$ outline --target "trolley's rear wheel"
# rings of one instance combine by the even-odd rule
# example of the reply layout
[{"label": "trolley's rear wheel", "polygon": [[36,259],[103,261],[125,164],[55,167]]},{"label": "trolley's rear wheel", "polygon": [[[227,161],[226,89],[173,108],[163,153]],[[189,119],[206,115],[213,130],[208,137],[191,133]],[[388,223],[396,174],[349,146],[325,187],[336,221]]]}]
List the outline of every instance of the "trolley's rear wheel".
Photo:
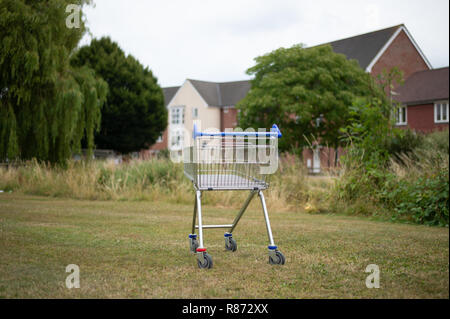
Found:
[{"label": "trolley's rear wheel", "polygon": [[197,259],[198,265],[199,268],[203,268],[208,269],[213,267],[213,263],[212,258],[209,254],[205,253],[204,253],[203,257],[203,262]]},{"label": "trolley's rear wheel", "polygon": [[269,255],[269,263],[275,265],[275,264],[284,265],[285,263],[285,257],[280,251],[276,251],[276,255],[275,258]]}]

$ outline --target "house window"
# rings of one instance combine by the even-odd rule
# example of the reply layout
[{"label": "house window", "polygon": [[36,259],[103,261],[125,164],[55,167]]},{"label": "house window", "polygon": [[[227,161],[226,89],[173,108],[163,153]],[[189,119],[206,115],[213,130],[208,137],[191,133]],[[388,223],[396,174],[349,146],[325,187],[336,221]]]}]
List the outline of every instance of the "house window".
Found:
[{"label": "house window", "polygon": [[448,101],[444,102],[439,102],[435,103],[434,110],[434,115],[435,123],[448,123],[449,121],[449,105]]},{"label": "house window", "polygon": [[198,117],[198,108],[193,108],[193,117],[194,119]]},{"label": "house window", "polygon": [[403,107],[399,107],[396,112],[396,124],[399,125],[406,125],[407,123],[407,107],[405,106],[401,106]]},{"label": "house window", "polygon": [[184,124],[184,107],[174,107],[172,108],[171,109],[171,124],[175,125],[179,125]]},{"label": "house window", "polygon": [[161,134],[156,141],[156,143],[161,143],[163,141],[163,137]]},{"label": "house window", "polygon": [[183,144],[183,136],[184,138],[183,131],[181,130],[174,130],[171,135],[171,147],[174,148],[181,148]]}]

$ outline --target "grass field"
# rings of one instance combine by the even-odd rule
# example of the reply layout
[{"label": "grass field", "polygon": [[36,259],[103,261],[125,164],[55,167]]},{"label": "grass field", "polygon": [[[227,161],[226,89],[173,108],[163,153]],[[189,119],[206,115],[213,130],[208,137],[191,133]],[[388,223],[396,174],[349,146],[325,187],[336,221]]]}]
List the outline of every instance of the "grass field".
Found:
[{"label": "grass field", "polygon": [[[258,201],[254,201],[234,232],[239,248],[234,254],[224,249],[223,231],[219,230],[205,230],[205,244],[214,261],[214,268],[209,270],[198,269],[194,256],[188,251],[188,236],[191,224],[193,205],[185,205],[144,201],[133,202],[72,200],[2,193],[0,197],[0,297],[5,298],[449,298],[449,229],[376,221],[355,217],[311,214],[298,212],[276,211],[272,202],[270,214],[275,241],[286,257],[286,266],[268,265],[266,229]],[[230,223],[236,214],[235,209],[204,206],[204,223]],[[64,270],[68,264],[77,264],[80,268],[80,289],[68,289],[64,286],[67,274]],[[380,289],[367,289],[365,267],[370,264],[377,264],[380,269]]]}]

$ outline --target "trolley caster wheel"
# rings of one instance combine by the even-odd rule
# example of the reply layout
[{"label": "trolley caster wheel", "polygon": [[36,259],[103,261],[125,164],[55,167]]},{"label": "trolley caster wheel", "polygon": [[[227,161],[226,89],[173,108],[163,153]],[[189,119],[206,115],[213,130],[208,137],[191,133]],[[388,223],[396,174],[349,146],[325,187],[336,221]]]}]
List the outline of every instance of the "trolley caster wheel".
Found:
[{"label": "trolley caster wheel", "polygon": [[212,258],[209,254],[205,253],[203,253],[203,262],[199,259],[197,259],[198,267],[202,269],[209,269],[213,267],[213,263]]},{"label": "trolley caster wheel", "polygon": [[231,234],[227,233],[225,235],[225,246],[226,250],[228,250],[234,252],[237,250],[237,243],[235,239],[233,238],[232,238]]},{"label": "trolley caster wheel", "polygon": [[285,263],[285,256],[279,251],[275,251],[275,253],[273,254],[269,254],[269,263],[273,265],[284,265]]},{"label": "trolley caster wheel", "polygon": [[199,244],[196,238],[197,235],[189,235],[190,243],[190,251],[194,253],[195,253],[197,248],[199,247]]},{"label": "trolley caster wheel", "polygon": [[190,250],[195,253],[197,248],[199,247],[199,244],[197,240],[193,240],[191,244]]}]

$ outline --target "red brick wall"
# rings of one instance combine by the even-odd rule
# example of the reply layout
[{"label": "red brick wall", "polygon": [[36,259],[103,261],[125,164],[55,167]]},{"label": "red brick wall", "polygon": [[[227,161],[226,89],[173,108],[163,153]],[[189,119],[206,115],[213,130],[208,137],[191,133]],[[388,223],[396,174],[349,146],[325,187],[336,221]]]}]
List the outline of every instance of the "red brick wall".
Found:
[{"label": "red brick wall", "polygon": [[448,129],[449,125],[448,123],[434,123],[434,104],[426,104],[423,105],[408,106],[407,111],[407,127],[425,133],[429,133],[433,131],[438,130]]},{"label": "red brick wall", "polygon": [[159,151],[157,150],[167,149],[168,145],[168,129],[166,129],[163,134],[162,142],[153,144],[149,149],[150,150]]},{"label": "red brick wall", "polygon": [[[335,150],[334,148],[326,147],[321,147],[320,150],[320,161],[321,171],[331,169],[335,167]],[[309,158],[311,165],[311,169],[312,171],[313,163],[313,150],[309,148],[305,148],[302,152],[303,160],[305,166],[307,166],[307,162]],[[338,168],[340,164],[339,161],[340,156],[345,153],[344,149],[340,147],[338,149],[338,158],[337,166]]]},{"label": "red brick wall", "polygon": [[227,128],[235,128],[237,125],[237,109],[233,108],[221,108],[221,114],[220,112],[221,119],[220,124],[221,122],[221,131],[223,131]]},{"label": "red brick wall", "polygon": [[408,37],[406,33],[402,30],[379,59],[376,64],[372,67],[371,74],[375,77],[385,69],[389,70],[393,67],[396,66],[404,72],[404,79],[408,78],[412,73],[423,70],[428,70],[429,68],[416,49]]}]

